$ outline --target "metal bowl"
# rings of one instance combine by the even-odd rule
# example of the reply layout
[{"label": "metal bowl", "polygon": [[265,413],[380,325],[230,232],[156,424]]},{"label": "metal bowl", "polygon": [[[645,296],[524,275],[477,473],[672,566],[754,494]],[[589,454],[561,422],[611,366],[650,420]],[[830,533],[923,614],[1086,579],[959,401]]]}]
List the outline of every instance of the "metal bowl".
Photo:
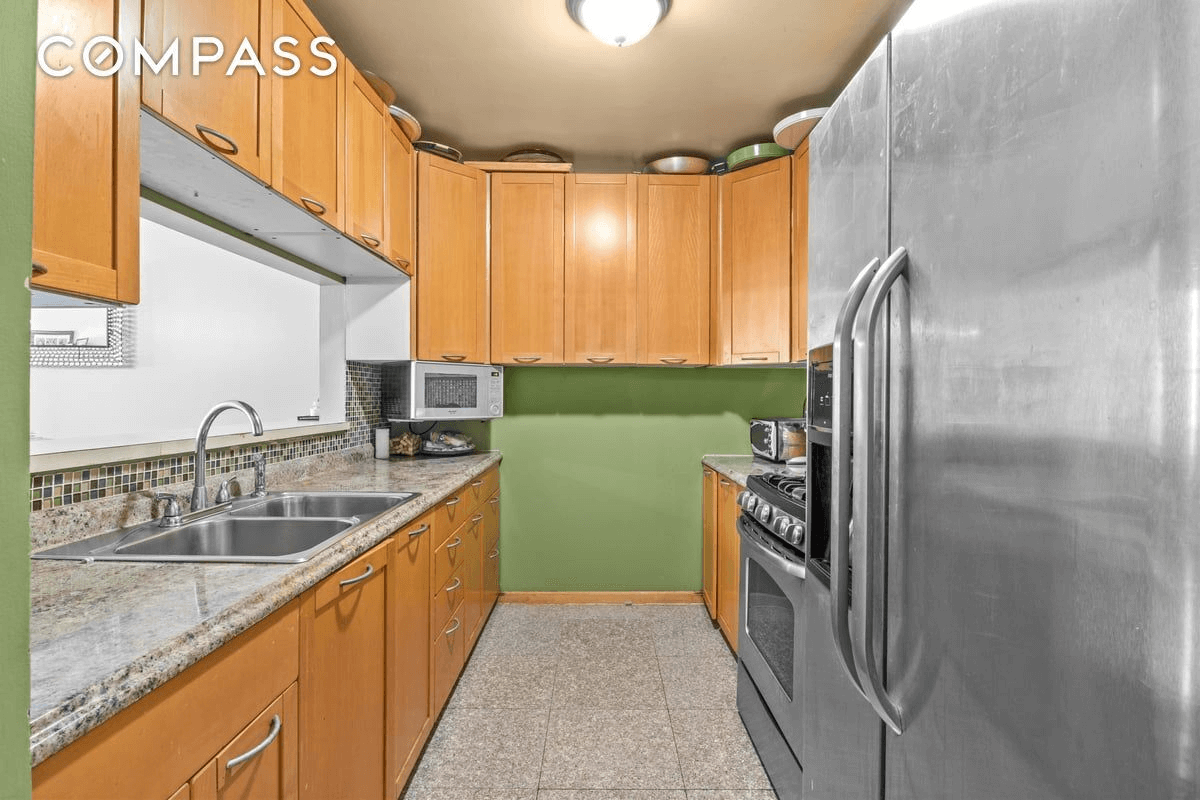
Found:
[{"label": "metal bowl", "polygon": [[389,112],[399,125],[401,129],[412,142],[420,139],[422,130],[421,125],[413,115],[395,105],[389,105]]},{"label": "metal bowl", "polygon": [[654,160],[647,165],[650,169],[662,174],[698,175],[708,172],[710,165],[709,159],[687,155],[675,155]]}]

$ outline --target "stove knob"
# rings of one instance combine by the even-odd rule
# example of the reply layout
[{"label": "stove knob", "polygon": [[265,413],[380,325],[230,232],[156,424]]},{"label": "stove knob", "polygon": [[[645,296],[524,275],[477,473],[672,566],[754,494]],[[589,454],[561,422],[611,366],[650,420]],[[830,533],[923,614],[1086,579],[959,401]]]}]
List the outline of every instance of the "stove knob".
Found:
[{"label": "stove knob", "polygon": [[793,523],[787,527],[785,538],[794,545],[802,548],[805,544],[805,526],[801,523]]},{"label": "stove knob", "polygon": [[774,509],[769,504],[763,503],[757,507],[756,515],[758,520],[765,525],[770,523],[774,514]]},{"label": "stove knob", "polygon": [[788,541],[787,530],[795,524],[795,520],[787,515],[781,514],[774,518],[771,524],[771,530],[778,536]]},{"label": "stove knob", "polygon": [[737,495],[736,501],[738,506],[748,511],[753,511],[758,504],[758,498],[752,493],[746,490],[744,490]]}]

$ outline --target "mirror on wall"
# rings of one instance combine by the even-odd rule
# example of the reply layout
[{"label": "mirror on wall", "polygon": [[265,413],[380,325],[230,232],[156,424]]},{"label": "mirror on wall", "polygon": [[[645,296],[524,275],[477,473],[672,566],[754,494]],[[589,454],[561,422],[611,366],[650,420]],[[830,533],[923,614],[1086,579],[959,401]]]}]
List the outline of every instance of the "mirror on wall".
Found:
[{"label": "mirror on wall", "polygon": [[132,365],[134,336],[133,331],[135,310],[98,307],[53,307],[31,309],[30,352],[30,366],[63,367],[124,367]]}]

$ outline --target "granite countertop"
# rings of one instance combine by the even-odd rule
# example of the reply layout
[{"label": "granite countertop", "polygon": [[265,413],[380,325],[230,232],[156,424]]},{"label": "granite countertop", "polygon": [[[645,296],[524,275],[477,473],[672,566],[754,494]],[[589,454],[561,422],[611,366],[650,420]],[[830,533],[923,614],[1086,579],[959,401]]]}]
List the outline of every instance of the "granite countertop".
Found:
[{"label": "granite countertop", "polygon": [[768,472],[779,472],[789,470],[785,464],[772,462],[746,455],[704,455],[701,463],[710,467],[720,474],[735,481],[742,486],[746,485],[747,478],[751,475],[758,475]]},{"label": "granite countertop", "polygon": [[31,755],[34,766],[189,667],[434,506],[459,487],[501,460],[497,452],[439,459],[377,461],[368,459],[270,486],[270,490],[420,491],[419,497],[384,514],[303,564],[286,565],[95,563],[36,560],[32,562],[31,669]]}]

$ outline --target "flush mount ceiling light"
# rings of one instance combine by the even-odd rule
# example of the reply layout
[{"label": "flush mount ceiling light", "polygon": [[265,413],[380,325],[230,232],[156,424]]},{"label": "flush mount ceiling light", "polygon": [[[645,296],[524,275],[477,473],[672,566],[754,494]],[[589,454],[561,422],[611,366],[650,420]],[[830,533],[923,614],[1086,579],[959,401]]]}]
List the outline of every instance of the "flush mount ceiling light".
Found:
[{"label": "flush mount ceiling light", "polygon": [[648,35],[666,14],[670,6],[670,0],[567,0],[568,13],[575,21],[601,41],[612,46],[623,47],[636,43]]}]

